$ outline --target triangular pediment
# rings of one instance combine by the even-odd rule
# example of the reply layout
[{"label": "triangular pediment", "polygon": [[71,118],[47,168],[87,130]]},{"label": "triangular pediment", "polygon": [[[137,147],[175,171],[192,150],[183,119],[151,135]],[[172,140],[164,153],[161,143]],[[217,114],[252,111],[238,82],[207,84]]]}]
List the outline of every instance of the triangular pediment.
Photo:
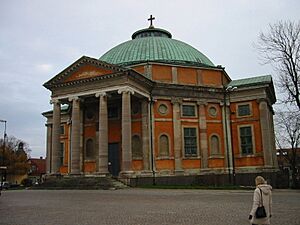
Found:
[{"label": "triangular pediment", "polygon": [[56,86],[74,82],[79,81],[86,80],[107,75],[112,74],[120,73],[128,71],[128,69],[115,65],[107,63],[103,61],[85,56],[83,56],[64,70],[58,74],[50,80],[45,83],[44,86],[49,89]]}]

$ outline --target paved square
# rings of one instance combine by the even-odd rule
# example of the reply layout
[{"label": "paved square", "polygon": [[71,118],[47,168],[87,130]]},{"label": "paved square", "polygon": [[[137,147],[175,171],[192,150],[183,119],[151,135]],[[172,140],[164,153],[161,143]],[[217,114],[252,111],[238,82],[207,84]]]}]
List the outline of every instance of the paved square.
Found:
[{"label": "paved square", "polygon": [[[4,191],[0,199],[0,225],[27,225],[31,224],[44,225],[139,225],[189,225],[193,224],[210,225],[245,225],[249,224],[247,219],[252,203],[252,191],[242,191],[236,190],[232,191],[214,190],[163,190],[141,189],[125,189],[121,190],[34,190]],[[300,225],[300,191],[290,190],[273,190],[273,210],[272,225]]]}]

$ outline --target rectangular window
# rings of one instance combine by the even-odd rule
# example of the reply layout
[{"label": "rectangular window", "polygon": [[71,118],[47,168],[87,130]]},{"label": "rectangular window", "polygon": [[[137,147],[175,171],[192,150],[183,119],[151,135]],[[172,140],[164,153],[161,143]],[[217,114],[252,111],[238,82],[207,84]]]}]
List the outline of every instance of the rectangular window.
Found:
[{"label": "rectangular window", "polygon": [[250,126],[246,126],[248,127],[240,127],[240,139],[242,154],[253,154],[253,150],[252,135],[252,127]]},{"label": "rectangular window", "polygon": [[64,143],[61,142],[60,145],[59,160],[60,158],[60,165],[63,165],[64,153],[64,147],[65,149]]},{"label": "rectangular window", "polygon": [[250,106],[249,104],[245,104],[243,105],[238,105],[238,116],[247,116],[251,115]]},{"label": "rectangular window", "polygon": [[196,128],[184,128],[184,144],[185,156],[188,157],[193,156],[197,156],[197,135]]},{"label": "rectangular window", "polygon": [[195,117],[196,115],[195,105],[182,105],[182,116],[184,116]]}]

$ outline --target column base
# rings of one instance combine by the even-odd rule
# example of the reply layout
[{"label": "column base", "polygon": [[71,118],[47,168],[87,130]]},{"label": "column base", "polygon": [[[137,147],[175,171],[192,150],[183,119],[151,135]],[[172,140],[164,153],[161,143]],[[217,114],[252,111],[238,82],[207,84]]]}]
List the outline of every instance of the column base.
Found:
[{"label": "column base", "polygon": [[175,176],[183,176],[184,174],[184,170],[180,169],[181,170],[175,170],[174,172]]},{"label": "column base", "polygon": [[135,177],[135,172],[133,171],[121,171],[119,174],[120,177],[129,178]]},{"label": "column base", "polygon": [[107,177],[112,175],[108,172],[96,172],[92,174],[99,177]]}]

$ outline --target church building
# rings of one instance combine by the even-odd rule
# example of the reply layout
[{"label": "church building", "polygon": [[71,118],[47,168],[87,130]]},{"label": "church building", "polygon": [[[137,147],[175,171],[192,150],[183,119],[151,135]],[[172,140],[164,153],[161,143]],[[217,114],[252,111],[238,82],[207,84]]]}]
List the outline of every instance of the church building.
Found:
[{"label": "church building", "polygon": [[99,59],[83,56],[43,85],[51,91],[52,110],[43,113],[47,120],[47,174],[71,176],[113,176],[132,184],[137,182],[150,183],[155,179],[155,183],[215,183],[253,183],[253,177],[259,174],[271,176],[278,170],[275,144],[272,106],[276,101],[272,77],[269,75],[237,80],[232,80],[223,67],[214,65],[205,55],[188,44],[172,38],[172,34],[166,30],[154,27],[151,15],[149,28],[139,30],[132,34],[132,39],[118,45],[102,55]]}]

